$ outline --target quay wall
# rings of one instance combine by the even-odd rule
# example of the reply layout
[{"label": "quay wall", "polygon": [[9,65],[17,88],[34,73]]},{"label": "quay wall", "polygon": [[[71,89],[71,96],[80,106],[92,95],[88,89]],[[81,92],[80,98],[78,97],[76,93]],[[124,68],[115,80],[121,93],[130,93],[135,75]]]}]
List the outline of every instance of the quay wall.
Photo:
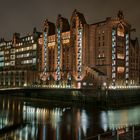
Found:
[{"label": "quay wall", "polygon": [[140,104],[140,89],[127,89],[119,90],[121,89],[113,90],[108,90],[90,89],[57,89],[39,88],[19,88],[17,89],[0,89],[0,94],[4,95],[13,96],[24,97],[30,99],[42,99],[47,101],[58,102],[62,102],[68,104],[75,104],[92,105],[96,107],[108,108],[112,108],[123,107],[131,105]]}]

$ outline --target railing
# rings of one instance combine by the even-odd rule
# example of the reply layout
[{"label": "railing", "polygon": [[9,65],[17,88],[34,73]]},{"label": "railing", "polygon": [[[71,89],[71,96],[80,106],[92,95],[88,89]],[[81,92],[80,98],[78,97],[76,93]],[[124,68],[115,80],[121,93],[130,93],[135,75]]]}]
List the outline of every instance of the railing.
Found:
[{"label": "railing", "polygon": [[140,125],[135,125],[135,126],[123,128],[124,129],[120,129],[113,131],[108,132],[100,134],[99,134],[95,136],[88,137],[81,140],[140,140]]}]

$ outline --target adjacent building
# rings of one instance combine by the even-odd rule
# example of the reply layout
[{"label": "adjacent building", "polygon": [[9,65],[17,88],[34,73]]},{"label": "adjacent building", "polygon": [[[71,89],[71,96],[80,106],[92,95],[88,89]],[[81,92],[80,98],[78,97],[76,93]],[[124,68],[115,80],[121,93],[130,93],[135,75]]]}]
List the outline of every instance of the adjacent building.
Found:
[{"label": "adjacent building", "polygon": [[20,37],[20,34],[18,33],[14,33],[13,38],[11,41],[6,41],[3,39],[0,40],[0,87],[15,87],[31,85],[39,82],[39,62],[39,51],[40,51],[42,46],[40,46],[39,41],[38,41],[40,37],[41,33],[37,32],[36,29],[34,29],[33,34],[25,36],[26,37]]},{"label": "adjacent building", "polygon": [[139,85],[140,66],[140,62],[139,58],[140,52],[139,46],[138,39],[132,39],[131,35],[134,30],[131,26],[125,19],[123,15],[122,11],[119,11],[117,16],[114,18],[109,17],[102,21],[97,23],[89,24],[87,23],[83,14],[76,10],[74,10],[70,19],[70,21],[59,14],[55,24],[46,19],[43,24],[42,33],[37,32],[34,28],[33,34],[21,38],[19,34],[15,33],[12,41],[6,41],[3,39],[1,39],[0,46],[0,83],[1,87],[10,86],[22,86],[41,85],[45,85],[49,87],[65,87],[88,88],[94,88],[109,87],[111,88],[123,86],[134,86]]}]

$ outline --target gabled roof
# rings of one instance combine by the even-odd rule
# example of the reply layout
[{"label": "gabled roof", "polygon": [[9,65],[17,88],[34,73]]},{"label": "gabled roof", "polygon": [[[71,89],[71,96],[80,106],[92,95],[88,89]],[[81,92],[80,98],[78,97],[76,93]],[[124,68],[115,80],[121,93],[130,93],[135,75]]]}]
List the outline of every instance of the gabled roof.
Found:
[{"label": "gabled roof", "polygon": [[62,32],[65,32],[70,30],[70,26],[68,20],[68,19],[61,17],[62,23]]},{"label": "gabled roof", "polygon": [[49,30],[48,31],[48,35],[54,35],[55,33],[55,24],[51,22],[48,21]]}]

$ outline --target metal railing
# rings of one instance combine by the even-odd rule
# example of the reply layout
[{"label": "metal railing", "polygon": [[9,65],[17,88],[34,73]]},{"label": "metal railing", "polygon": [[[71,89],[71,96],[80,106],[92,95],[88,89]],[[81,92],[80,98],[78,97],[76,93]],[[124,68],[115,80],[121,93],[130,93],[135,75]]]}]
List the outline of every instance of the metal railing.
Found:
[{"label": "metal railing", "polygon": [[140,140],[140,125],[134,125],[136,126],[127,127],[122,129],[114,130],[116,131],[111,131],[100,134],[93,136],[88,137],[81,140]]}]

